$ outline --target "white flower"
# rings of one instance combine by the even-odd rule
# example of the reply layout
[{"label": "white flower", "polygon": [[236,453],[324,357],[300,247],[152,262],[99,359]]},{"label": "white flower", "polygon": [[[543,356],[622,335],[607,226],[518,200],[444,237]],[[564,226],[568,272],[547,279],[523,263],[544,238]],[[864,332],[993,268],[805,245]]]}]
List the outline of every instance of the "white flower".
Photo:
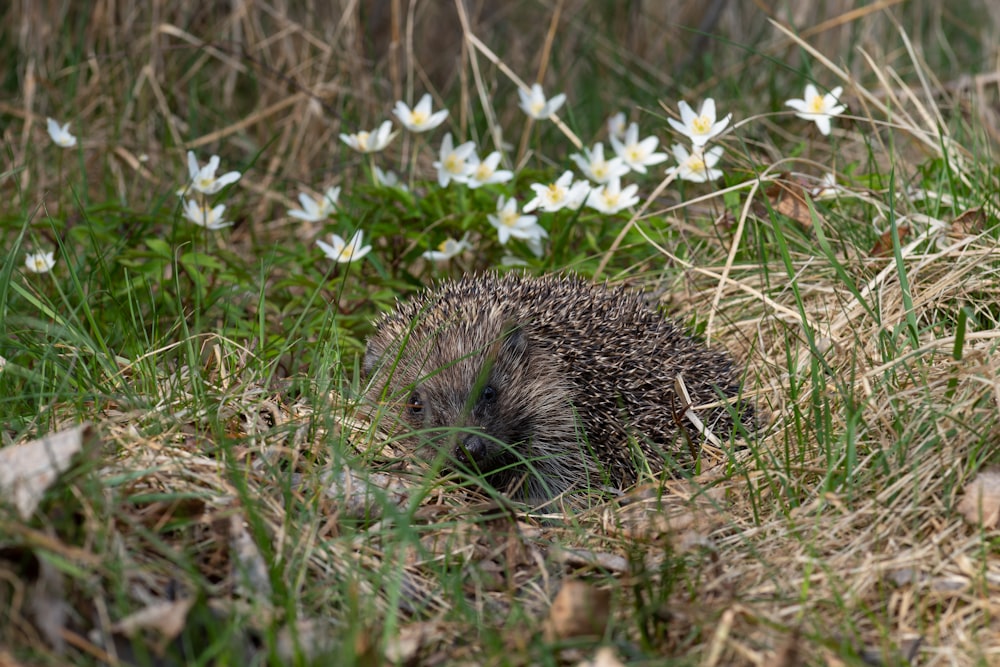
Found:
[{"label": "white flower", "polygon": [[555,182],[548,184],[535,183],[530,186],[535,193],[535,197],[524,206],[523,211],[528,212],[538,209],[543,211],[554,212],[566,207],[573,208],[579,208],[589,193],[591,187],[584,181],[573,182],[573,172],[565,171]]},{"label": "white flower", "polygon": [[821,180],[819,185],[809,190],[809,194],[816,200],[831,199],[838,197],[839,186],[836,181],[836,175],[832,172],[827,172]]},{"label": "white flower", "polygon": [[381,124],[377,130],[370,131],[361,131],[351,134],[340,133],[340,139],[349,146],[355,150],[362,153],[371,153],[383,150],[391,141],[395,137],[397,133],[391,131],[392,127],[391,121],[387,120]]},{"label": "white flower", "polygon": [[234,223],[228,221],[224,221],[223,218],[226,206],[220,204],[211,209],[207,204],[199,204],[197,201],[190,199],[185,200],[184,215],[189,221],[197,225],[213,231],[232,225]]},{"label": "white flower", "polygon": [[704,146],[708,141],[722,132],[730,121],[733,114],[729,114],[721,120],[716,121],[716,109],[714,99],[708,97],[702,104],[697,115],[685,101],[681,101],[678,106],[681,114],[681,122],[671,118],[667,122],[678,132],[690,138],[694,147]]},{"label": "white flower", "polygon": [[4,357],[0,356],[0,372],[2,372],[7,364],[7,360]]},{"label": "white flower", "polygon": [[340,187],[329,187],[321,197],[317,198],[301,193],[298,198],[302,208],[289,210],[288,215],[295,218],[310,222],[317,222],[329,218],[336,210],[336,205],[341,191]]},{"label": "white flower", "polygon": [[394,109],[394,113],[402,124],[409,130],[416,133],[420,133],[431,130],[439,126],[448,117],[448,110],[443,110],[432,113],[431,94],[425,94],[412,110],[403,101],[397,101]]},{"label": "white flower", "polygon": [[640,141],[638,137],[638,127],[636,123],[631,123],[626,131],[624,140],[620,140],[613,136],[610,139],[612,146],[616,153],[629,168],[640,173],[646,173],[646,166],[658,164],[668,159],[666,154],[654,152],[659,140],[654,135]]},{"label": "white flower", "polygon": [[839,86],[826,95],[820,95],[812,83],[806,85],[804,99],[789,99],[784,104],[795,109],[797,117],[815,122],[820,132],[825,136],[829,134],[831,129],[831,119],[847,110],[845,105],[838,105],[838,100],[843,88]]},{"label": "white flower", "polygon": [[620,157],[615,157],[605,161],[603,143],[597,142],[592,150],[584,147],[584,154],[571,154],[571,158],[585,176],[596,183],[606,183],[613,178],[621,177],[631,170]]},{"label": "white flower", "polygon": [[582,180],[574,181],[570,187],[566,202],[565,207],[571,210],[578,210],[584,205],[592,191],[592,188],[589,182]]},{"label": "white flower", "polygon": [[327,257],[339,263],[349,263],[362,258],[371,251],[371,245],[362,246],[363,240],[363,230],[358,230],[351,239],[349,243],[345,243],[344,239],[336,234],[331,234],[331,243],[328,244],[321,240],[315,241]]},{"label": "white flower", "polygon": [[502,245],[506,245],[510,238],[514,238],[526,241],[547,237],[547,232],[537,222],[537,216],[519,214],[517,210],[517,201],[513,198],[507,200],[501,195],[498,201],[496,215],[491,214],[487,216],[490,223],[498,232],[498,240]]},{"label": "white flower", "polygon": [[534,83],[529,92],[519,88],[518,93],[520,100],[519,107],[527,114],[533,118],[539,120],[547,119],[562,106],[566,98],[565,94],[560,94],[556,95],[550,99],[546,100],[543,90],[540,84]]},{"label": "white flower", "polygon": [[615,137],[621,140],[624,138],[626,130],[626,116],[624,112],[619,112],[609,117],[607,124],[608,133],[609,137]]},{"label": "white flower", "polygon": [[443,242],[434,250],[425,251],[422,255],[424,258],[433,261],[446,261],[472,247],[468,240],[468,233],[462,239],[457,241],[453,238],[448,238]]},{"label": "white flower", "polygon": [[[187,151],[187,157],[189,172],[189,187],[206,195],[211,195],[218,192],[228,185],[237,181],[241,178],[241,173],[237,171],[231,171],[217,178],[215,174],[220,162],[218,155],[213,155],[206,166],[201,168],[193,151]],[[187,188],[178,192],[182,196],[186,194]]]},{"label": "white flower", "polygon": [[677,177],[683,180],[702,183],[716,180],[723,176],[723,171],[713,168],[718,162],[723,153],[723,148],[719,145],[706,151],[697,146],[690,154],[685,147],[679,144],[675,144],[672,149],[673,154],[679,165],[669,168],[668,173],[676,173]]},{"label": "white flower", "polygon": [[470,141],[453,148],[453,140],[450,131],[443,138],[439,154],[440,160],[432,164],[438,171],[438,182],[441,187],[445,187],[452,181],[463,183],[468,180],[468,167],[467,160],[475,149],[475,143]]},{"label": "white flower", "polygon": [[26,268],[33,273],[45,273],[51,270],[55,262],[54,251],[40,251],[35,253],[28,253],[25,260]]},{"label": "white flower", "polygon": [[404,191],[408,191],[408,187],[405,183],[401,183],[396,173],[391,170],[384,171],[377,166],[374,166],[374,172],[377,182],[384,187],[400,189]]},{"label": "white flower", "polygon": [[47,118],[47,130],[51,138],[56,145],[65,148],[70,148],[76,146],[77,142],[77,138],[68,131],[70,122],[60,126],[58,122],[51,118]]},{"label": "white flower", "polygon": [[588,206],[600,212],[611,215],[635,205],[639,200],[637,195],[638,185],[632,184],[622,189],[620,183],[620,178],[617,176],[605,185],[593,189],[587,201]]},{"label": "white flower", "polygon": [[498,151],[494,151],[481,162],[474,152],[467,161],[467,186],[474,189],[484,185],[510,181],[513,177],[513,173],[508,170],[496,170],[502,157]]}]

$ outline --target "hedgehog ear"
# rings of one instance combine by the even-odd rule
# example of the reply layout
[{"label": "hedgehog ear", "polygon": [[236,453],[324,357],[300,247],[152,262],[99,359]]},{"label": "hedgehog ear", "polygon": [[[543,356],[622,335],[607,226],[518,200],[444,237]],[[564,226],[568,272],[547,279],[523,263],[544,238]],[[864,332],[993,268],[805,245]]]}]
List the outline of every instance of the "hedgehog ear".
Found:
[{"label": "hedgehog ear", "polygon": [[523,356],[528,353],[529,344],[528,337],[522,326],[511,321],[507,321],[504,325],[501,332],[502,348],[505,353],[516,356]]},{"label": "hedgehog ear", "polygon": [[370,379],[373,375],[376,368],[382,356],[381,353],[373,349],[370,343],[366,347],[362,368],[364,377]]}]

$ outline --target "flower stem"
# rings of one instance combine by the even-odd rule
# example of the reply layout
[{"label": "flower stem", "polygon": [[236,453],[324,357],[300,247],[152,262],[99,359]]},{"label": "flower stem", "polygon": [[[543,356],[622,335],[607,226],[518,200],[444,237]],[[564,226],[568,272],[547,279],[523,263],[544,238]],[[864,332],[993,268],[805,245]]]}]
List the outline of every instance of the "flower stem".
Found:
[{"label": "flower stem", "polygon": [[63,186],[63,152],[61,149],[57,155],[58,184],[60,195],[58,199],[58,209],[57,207],[58,215],[61,217],[63,213],[62,193],[65,189]]}]

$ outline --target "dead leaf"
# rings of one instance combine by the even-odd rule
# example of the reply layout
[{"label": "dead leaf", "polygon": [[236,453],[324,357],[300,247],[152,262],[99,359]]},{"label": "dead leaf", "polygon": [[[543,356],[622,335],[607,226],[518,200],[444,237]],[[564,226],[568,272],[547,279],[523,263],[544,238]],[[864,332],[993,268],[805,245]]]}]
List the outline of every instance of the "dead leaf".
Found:
[{"label": "dead leaf", "polygon": [[324,491],[325,495],[334,501],[338,510],[348,517],[358,519],[377,520],[381,518],[383,510],[387,505],[401,506],[408,500],[410,489],[401,476],[378,472],[363,474],[345,467],[339,471],[328,471],[324,477],[324,482],[327,486]]},{"label": "dead leaf", "polygon": [[909,585],[918,585],[928,580],[929,576],[912,567],[904,567],[889,571],[886,576],[886,580],[898,587]]},{"label": "dead leaf", "polygon": [[[869,253],[869,257],[887,257],[893,255],[893,245],[892,230],[890,229],[881,234]],[[906,224],[897,226],[897,230],[900,244],[910,235],[910,227]]]},{"label": "dead leaf", "polygon": [[294,664],[297,659],[315,660],[329,653],[336,647],[336,629],[331,621],[311,618],[297,619],[293,627],[286,625],[279,629],[276,640],[275,651],[285,664]]},{"label": "dead leaf", "polygon": [[578,663],[577,667],[625,667],[624,663],[619,659],[614,649],[608,646],[603,646],[596,651],[592,660],[586,660]]},{"label": "dead leaf", "polygon": [[696,489],[685,483],[673,482],[666,490],[661,483],[636,487],[618,501],[622,506],[607,522],[606,532],[635,540],[667,539],[677,548],[683,551],[702,546],[713,546],[707,536],[714,528],[725,522],[726,518],[720,508],[726,503],[723,487],[715,487],[707,491]]},{"label": "dead leaf", "polygon": [[546,640],[552,641],[574,637],[590,636],[599,638],[604,635],[610,613],[610,590],[600,589],[579,580],[567,580],[563,584],[552,605],[544,629]]},{"label": "dead leaf", "polygon": [[232,515],[229,520],[229,541],[231,550],[234,580],[237,588],[243,595],[266,602],[271,601],[272,589],[267,565],[259,548],[250,534],[242,517],[238,515]]},{"label": "dead leaf", "polygon": [[775,667],[793,667],[802,664],[801,653],[801,649],[802,639],[800,629],[794,628],[791,634],[786,638],[769,663]]},{"label": "dead leaf", "polygon": [[38,558],[38,579],[34,581],[28,589],[28,605],[39,633],[57,653],[63,653],[66,643],[63,637],[63,632],[66,628],[66,622],[69,617],[70,606],[66,601],[66,589],[61,571],[46,559]]},{"label": "dead leaf", "polygon": [[185,628],[188,613],[195,602],[195,596],[182,599],[158,602],[152,604],[120,620],[111,626],[112,631],[130,637],[135,636],[139,631],[147,629],[156,631],[162,638],[162,647],[177,637]]},{"label": "dead leaf", "polygon": [[[106,634],[100,626],[91,629],[85,641],[82,637],[74,641],[74,646],[96,655],[106,650],[119,659],[110,663],[125,665],[149,665],[153,667],[176,667],[193,664],[209,650],[218,650],[220,638],[214,635],[213,629],[233,612],[233,606],[221,600],[203,600],[195,595],[176,600],[161,598],[112,625]],[[251,636],[255,622],[264,623],[269,621],[255,618],[248,621],[249,628],[234,629],[233,633],[224,640],[237,657],[233,664],[252,665],[251,657],[256,649]]]},{"label": "dead leaf", "polygon": [[0,449],[0,496],[14,499],[13,503],[22,519],[27,521],[34,512],[45,493],[60,475],[70,468],[73,459],[80,451],[93,449],[98,440],[96,431],[88,422],[21,445]]},{"label": "dead leaf", "polygon": [[553,547],[550,551],[550,558],[556,562],[576,567],[598,567],[612,572],[623,573],[628,572],[628,562],[626,558],[620,555],[606,552],[596,552],[591,550],[579,548],[567,548]]},{"label": "dead leaf", "polygon": [[981,206],[964,211],[953,220],[948,229],[948,236],[953,239],[958,240],[970,236],[979,235],[985,226],[986,220],[986,215]]},{"label": "dead leaf", "polygon": [[765,190],[765,194],[768,198],[772,209],[794,220],[807,229],[813,227],[813,214],[810,210],[807,201],[809,197],[809,189],[793,178],[786,172],[778,178]]},{"label": "dead leaf", "polygon": [[1000,525],[1000,468],[992,468],[981,471],[973,481],[967,485],[957,506],[957,510],[969,524],[987,529],[995,528]]},{"label": "dead leaf", "polygon": [[400,628],[398,634],[387,639],[384,650],[387,661],[392,664],[420,664],[415,662],[422,650],[432,641],[441,641],[443,634],[438,624],[431,622],[418,622],[404,625]]},{"label": "dead leaf", "polygon": [[887,649],[883,647],[863,646],[858,652],[864,664],[877,666],[902,664],[907,665],[913,664],[922,643],[922,636],[912,636],[901,639],[898,649]]}]

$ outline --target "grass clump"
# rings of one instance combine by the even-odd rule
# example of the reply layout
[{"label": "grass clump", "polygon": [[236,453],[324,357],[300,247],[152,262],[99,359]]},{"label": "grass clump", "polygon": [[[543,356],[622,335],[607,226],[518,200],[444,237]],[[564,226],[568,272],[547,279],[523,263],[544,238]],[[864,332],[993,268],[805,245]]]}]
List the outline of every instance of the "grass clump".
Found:
[{"label": "grass clump", "polygon": [[[608,648],[626,664],[993,664],[1000,649],[990,608],[1000,593],[1000,545],[989,492],[998,428],[998,257],[995,83],[990,77],[996,16],[976,3],[812,7],[766,16],[755,6],[685,3],[674,11],[612,3],[349,3],[309,11],[253,1],[236,9],[96,1],[85,5],[22,4],[5,10],[0,50],[12,64],[3,80],[0,233],[6,250],[0,273],[0,456],[86,421],[67,446],[79,453],[48,480],[39,505],[27,510],[0,474],[0,657],[15,664],[271,664],[574,664]],[[741,450],[708,450],[690,479],[651,480],[621,501],[574,514],[537,516],[403,467],[389,441],[359,411],[359,357],[374,316],[436,278],[516,265],[534,273],[568,271],[643,288],[688,328],[747,362],[746,390],[767,415],[764,435]],[[565,205],[600,140],[607,162],[625,156],[631,122],[637,139],[658,139],[619,176],[621,211],[609,212],[613,193],[591,180],[583,206]],[[440,185],[444,134],[506,179],[481,184],[459,167],[459,182]],[[808,84],[848,107],[817,124],[784,104]],[[425,90],[447,119],[422,133],[407,130],[389,113],[397,100],[413,111]],[[535,82],[567,99],[552,117],[529,118],[516,93]],[[679,102],[699,115],[710,97],[725,127],[701,145]],[[380,151],[360,152],[340,139],[389,121]],[[504,242],[489,218],[513,198],[519,225]],[[77,139],[49,139],[50,116]]]}]

